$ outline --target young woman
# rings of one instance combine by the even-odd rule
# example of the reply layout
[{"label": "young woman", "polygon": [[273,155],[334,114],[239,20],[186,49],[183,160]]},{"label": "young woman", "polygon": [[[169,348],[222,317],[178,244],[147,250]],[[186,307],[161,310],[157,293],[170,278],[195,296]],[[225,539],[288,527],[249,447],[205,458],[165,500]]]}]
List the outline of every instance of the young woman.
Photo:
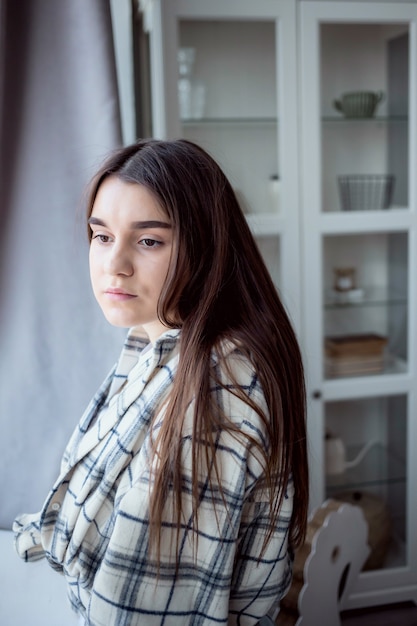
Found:
[{"label": "young woman", "polygon": [[204,150],[189,142],[146,140],[114,152],[105,162],[92,183],[88,207],[91,281],[96,298],[110,324],[130,328],[120,359],[91,402],[67,446],[59,476],[39,515],[22,515],[15,523],[17,553],[28,561],[44,557],[65,576],[72,605],[88,626],[163,626],[225,624],[252,625],[274,608],[290,584],[293,549],[302,543],[306,525],[308,493],[303,369],[297,340],[230,185],[220,168]]}]

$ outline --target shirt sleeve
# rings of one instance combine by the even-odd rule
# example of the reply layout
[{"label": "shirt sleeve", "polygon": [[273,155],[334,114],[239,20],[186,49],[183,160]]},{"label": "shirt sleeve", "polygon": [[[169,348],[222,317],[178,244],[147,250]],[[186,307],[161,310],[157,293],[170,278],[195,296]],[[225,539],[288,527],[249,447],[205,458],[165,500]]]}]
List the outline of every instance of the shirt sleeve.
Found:
[{"label": "shirt sleeve", "polygon": [[34,514],[24,514],[16,518],[13,524],[14,540],[16,552],[21,558],[28,562],[31,561],[36,561],[45,557],[45,554],[41,544],[40,527],[40,513]]}]

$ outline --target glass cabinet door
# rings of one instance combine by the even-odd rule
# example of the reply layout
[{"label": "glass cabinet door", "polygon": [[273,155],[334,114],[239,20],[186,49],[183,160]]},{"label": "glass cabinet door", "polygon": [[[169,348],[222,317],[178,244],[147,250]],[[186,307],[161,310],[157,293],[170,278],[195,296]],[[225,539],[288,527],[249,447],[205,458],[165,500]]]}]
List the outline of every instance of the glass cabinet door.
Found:
[{"label": "glass cabinet door", "polygon": [[[303,199],[305,299],[309,301],[308,316],[304,321],[310,392],[309,429],[313,456],[323,462],[312,466],[314,499],[318,503],[330,497],[360,506],[368,524],[370,553],[349,603],[351,608],[416,597],[416,504],[414,478],[416,472],[410,442],[416,440],[416,244],[414,231],[417,225],[413,168],[416,161],[415,95],[416,63],[415,34],[417,6],[397,3],[302,2],[301,43],[302,47]],[[381,601],[381,590],[388,592]]]},{"label": "glass cabinet door", "polygon": [[319,23],[320,73],[321,212],[342,212],[348,220],[351,213],[365,214],[374,231],[356,235],[328,235],[323,238],[322,249],[324,292],[324,373],[326,377],[367,375],[405,371],[407,367],[408,236],[407,231],[393,233],[390,228],[378,232],[379,213],[409,208],[409,152],[408,129],[409,94],[409,23],[384,21],[374,18],[364,23],[329,21]]},{"label": "glass cabinet door", "polygon": [[256,231],[258,242],[276,285],[281,285],[280,239],[279,235],[282,204],[280,189],[282,175],[279,151],[277,84],[279,80],[276,56],[277,39],[275,21],[209,20],[194,20],[180,19],[179,24],[179,38],[178,61],[179,68],[178,89],[181,135],[203,146],[220,164],[228,176],[249,222]]},{"label": "glass cabinet door", "polygon": [[232,1],[214,0],[163,0],[158,3],[162,11],[159,36],[164,45],[159,67],[154,64],[154,74],[163,77],[163,83],[154,92],[154,116],[161,121],[156,127],[164,137],[183,137],[199,144],[213,156],[229,178],[275,284],[279,289],[297,328],[299,329],[300,303],[300,280],[298,170],[296,44],[296,4],[285,0]]}]

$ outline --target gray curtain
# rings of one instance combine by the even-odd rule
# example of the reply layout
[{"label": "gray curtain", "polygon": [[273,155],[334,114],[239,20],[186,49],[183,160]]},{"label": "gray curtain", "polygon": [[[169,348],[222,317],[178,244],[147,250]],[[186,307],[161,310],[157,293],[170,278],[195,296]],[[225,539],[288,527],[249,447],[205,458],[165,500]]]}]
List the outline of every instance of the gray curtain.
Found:
[{"label": "gray curtain", "polygon": [[90,292],[88,269],[88,252],[82,213],[83,191],[95,168],[107,152],[121,143],[120,125],[109,0],[0,0],[0,205],[1,209],[0,250],[0,527],[9,528],[17,512],[38,510],[59,469],[59,461],[66,442],[88,401],[118,355],[124,331],[110,327],[103,318]]}]

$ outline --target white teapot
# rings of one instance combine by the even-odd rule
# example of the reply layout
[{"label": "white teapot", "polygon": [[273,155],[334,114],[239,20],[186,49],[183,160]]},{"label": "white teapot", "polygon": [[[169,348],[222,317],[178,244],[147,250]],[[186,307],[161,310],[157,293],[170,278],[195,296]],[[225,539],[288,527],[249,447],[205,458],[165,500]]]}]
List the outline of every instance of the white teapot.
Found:
[{"label": "white teapot", "polygon": [[342,438],[331,434],[332,433],[326,433],[325,442],[325,467],[326,475],[336,475],[344,473],[348,469],[357,466],[362,460],[371,447],[378,442],[371,440],[362,448],[354,459],[349,461],[346,460],[346,448]]}]

